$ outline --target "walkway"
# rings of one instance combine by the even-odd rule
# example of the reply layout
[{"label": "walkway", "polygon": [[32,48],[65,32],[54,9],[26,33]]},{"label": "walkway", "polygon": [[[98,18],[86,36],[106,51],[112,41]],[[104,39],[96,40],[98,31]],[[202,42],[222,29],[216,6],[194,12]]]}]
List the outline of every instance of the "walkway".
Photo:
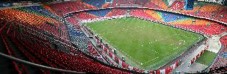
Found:
[{"label": "walkway", "polygon": [[195,63],[191,65],[190,62],[193,58],[197,56],[201,51],[205,49],[206,46],[208,46],[208,49],[207,50],[215,53],[219,53],[218,52],[221,48],[221,44],[219,40],[221,37],[222,36],[215,35],[213,36],[212,37],[207,39],[207,44],[203,44],[197,48],[197,49],[190,54],[186,55],[182,60],[182,64],[177,68],[173,71],[175,72],[179,72],[184,73],[182,72],[191,73],[197,73],[195,72],[200,71],[206,68],[208,67],[206,65],[202,65],[198,63]]}]

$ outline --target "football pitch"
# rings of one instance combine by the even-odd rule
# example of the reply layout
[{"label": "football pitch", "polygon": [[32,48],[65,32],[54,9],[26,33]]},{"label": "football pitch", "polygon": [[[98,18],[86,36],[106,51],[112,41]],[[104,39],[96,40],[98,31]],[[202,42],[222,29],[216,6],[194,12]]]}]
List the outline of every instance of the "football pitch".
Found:
[{"label": "football pitch", "polygon": [[183,53],[190,47],[194,44],[203,39],[202,35],[171,27],[149,21],[143,20],[136,18],[127,17],[127,18],[112,19],[110,20],[99,21],[88,23],[83,24],[92,30],[92,31],[113,47],[117,49],[118,53],[116,54],[125,56],[126,62],[132,66],[140,68],[149,70],[150,69],[157,69],[161,67],[174,59],[179,56]]}]

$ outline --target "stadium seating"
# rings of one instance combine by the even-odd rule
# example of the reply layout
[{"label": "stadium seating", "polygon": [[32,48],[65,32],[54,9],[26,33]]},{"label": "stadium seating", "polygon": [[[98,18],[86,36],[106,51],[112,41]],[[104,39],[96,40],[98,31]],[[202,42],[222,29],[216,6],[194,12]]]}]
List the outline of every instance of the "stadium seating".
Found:
[{"label": "stadium seating", "polygon": [[215,14],[221,6],[214,5],[210,4],[207,4],[205,5],[200,8],[198,14],[197,12],[197,16],[200,16],[210,18],[215,15]]},{"label": "stadium seating", "polygon": [[143,6],[146,7],[147,7],[151,9],[160,9],[157,5],[150,1],[149,1]]},{"label": "stadium seating", "polygon": [[19,10],[25,11],[30,13],[34,13],[40,15],[48,17],[52,17],[55,18],[53,17],[57,15],[55,15],[49,11],[45,9],[41,6],[32,6],[28,7],[16,8]]},{"label": "stadium seating", "polygon": [[86,3],[94,6],[98,8],[102,8],[102,7],[106,2],[105,1],[107,0],[81,0]]},{"label": "stadium seating", "polygon": [[78,20],[74,17],[69,17],[65,19],[67,20],[67,21],[73,25],[75,29],[80,29],[80,26]]},{"label": "stadium seating", "polygon": [[125,15],[127,11],[123,9],[112,9],[107,15],[106,13],[106,17],[110,17],[115,16]]},{"label": "stadium seating", "polygon": [[221,10],[217,12],[218,16],[217,14],[214,19],[219,20],[223,22],[227,22],[227,18],[226,17],[227,15],[226,10],[227,12],[227,7],[223,7],[225,8],[221,8]]},{"label": "stadium seating", "polygon": [[[6,20],[9,21],[11,21],[13,18],[14,20],[15,21],[23,23],[28,23],[30,25],[35,26],[39,26],[46,23],[46,22],[55,23],[59,23],[57,21],[50,18],[40,16],[28,13],[27,13],[20,11],[12,9],[9,9],[5,10],[3,12],[3,10],[0,12],[2,17]],[[55,25],[58,26],[58,24]],[[10,17],[13,16],[15,17]]]},{"label": "stadium seating", "polygon": [[[130,16],[152,21],[191,31],[203,34],[208,36],[217,35],[227,31],[226,26],[217,22],[227,23],[227,18],[226,7],[222,7],[218,5],[214,4],[199,3],[195,6],[193,10],[182,10],[185,2],[179,1],[174,2],[173,5],[168,7],[166,2],[163,0],[96,0],[79,0],[77,1],[71,1],[59,3],[54,3],[49,5],[41,6],[32,6],[17,8],[0,10],[0,33],[2,45],[8,55],[15,56],[17,54],[13,52],[15,48],[19,51],[30,61],[39,64],[50,66],[52,67],[78,71],[78,72],[105,73],[129,73],[129,67],[130,65],[125,62],[109,48],[104,49],[100,51],[94,46],[91,43],[91,42],[85,34],[81,29],[81,21],[92,21],[93,19],[97,19],[105,17],[110,17],[126,15],[128,12]],[[222,73],[222,69],[226,70],[226,68],[223,68],[227,61],[222,57],[218,56],[216,61],[212,67],[211,71],[219,70],[217,73]],[[14,72],[21,74],[26,72],[26,66],[21,65],[14,62],[15,61],[11,61],[8,65],[12,66]],[[64,44],[59,43],[55,47],[55,43],[52,39],[48,39],[38,35],[40,34],[34,35],[37,33],[42,33],[43,34],[51,37],[54,39],[58,39],[70,45],[69,43],[74,44],[77,48],[77,49],[69,47]],[[121,6],[138,6],[136,5],[147,7],[151,9],[133,8],[114,8]],[[220,53],[226,52],[226,36],[220,40],[223,45],[223,47]],[[187,16],[186,15],[194,16],[199,17],[203,17],[216,21],[216,22],[211,21]],[[133,70],[143,74],[145,70],[138,69],[133,66]],[[42,73],[50,73],[50,70],[36,69],[38,71]],[[63,18],[70,23],[70,25],[66,24],[61,18]],[[28,28],[33,30],[37,32],[36,33],[29,32],[31,30],[25,30]],[[98,45],[102,44],[97,36],[97,43]],[[114,61],[108,61],[108,56]],[[166,10],[164,11],[155,11],[157,10]],[[107,54],[107,56],[101,55],[103,54]],[[14,44],[15,47],[10,47]],[[66,52],[69,50],[71,52]],[[102,63],[107,63],[107,65]],[[166,70],[169,68],[167,66]],[[67,14],[72,13],[69,15]],[[23,28],[28,27],[25,29]],[[115,63],[116,61],[117,65]]]},{"label": "stadium seating", "polygon": [[101,55],[98,54],[98,52],[91,43],[90,41],[88,44],[88,47],[87,48],[90,54],[97,57]]},{"label": "stadium seating", "polygon": [[161,12],[162,13],[162,17],[165,22],[169,22],[177,20],[180,20],[186,18],[184,15],[174,14],[173,13]]},{"label": "stadium seating", "polygon": [[61,32],[60,30],[61,28],[64,29],[64,27],[62,27],[62,24],[58,22],[58,21],[54,19],[41,16],[39,16],[34,14],[26,13],[21,11],[10,9],[6,9],[8,10],[0,11],[0,13],[3,15],[1,15],[4,19],[4,20],[8,21],[12,21],[12,19],[16,22],[29,26],[34,27],[41,29],[45,28],[43,29],[47,31],[52,34],[60,37],[63,36],[63,37],[66,35],[61,35],[60,31],[61,33],[62,32],[63,34],[67,34],[62,30]]},{"label": "stadium seating", "polygon": [[91,9],[95,9],[90,6],[86,6],[88,5],[84,3],[79,1],[74,1],[76,2],[73,1],[71,2],[67,2],[61,3],[51,4],[50,7],[60,16],[67,15],[65,14],[70,13],[82,10]]},{"label": "stadium seating", "polygon": [[182,20],[178,20],[174,22],[170,22],[170,24],[172,24],[176,26],[180,26],[179,27],[188,29],[196,31],[202,33],[206,35],[217,35],[222,33],[226,31],[226,28],[222,25],[218,23],[211,22],[206,20],[200,19],[189,18]]},{"label": "stadium seating", "polygon": [[82,20],[87,20],[97,18],[100,16],[96,16],[92,14],[90,14],[86,12],[79,12],[81,13],[74,14],[73,17],[81,18],[79,19]]},{"label": "stadium seating", "polygon": [[102,10],[98,10],[90,11],[86,12],[97,16],[103,17],[111,11],[111,9],[104,9]]},{"label": "stadium seating", "polygon": [[[3,30],[0,34],[1,34],[0,37],[1,35],[0,41],[1,45],[0,43],[1,50],[2,48],[1,52],[6,53],[9,55],[22,59],[26,60],[26,57],[23,56],[31,53],[24,54],[20,53],[21,52],[17,50],[21,47],[17,47],[11,42],[12,40],[6,35],[3,34],[14,34],[13,32],[9,32],[7,31],[11,31],[13,30],[8,28],[14,28],[10,26],[13,26],[9,23],[4,22],[6,23],[4,24],[8,26],[6,27],[1,27],[2,31],[4,28],[4,33]],[[45,70],[45,71],[41,69],[37,69],[26,66],[28,65],[19,64],[14,61],[9,61],[9,59],[7,63],[3,63],[7,61],[7,59],[3,58],[2,61],[1,67],[2,73],[10,73],[10,72],[13,73],[21,74],[24,73],[33,73],[35,71],[39,71],[35,73],[49,73],[49,71]],[[15,68],[10,68],[9,65],[13,65],[11,66]],[[9,69],[9,68],[13,70],[4,70],[5,69]],[[1,23],[2,25],[4,21],[1,21]],[[5,48],[8,51],[4,51]],[[33,72],[31,71],[32,69],[33,71]],[[28,69],[29,67],[29,71]],[[10,71],[8,72],[6,71]]]},{"label": "stadium seating", "polygon": [[[147,7],[151,9],[164,10],[171,12],[177,13],[176,12],[183,14],[185,14],[193,16],[199,16],[210,19],[220,21],[225,21],[224,18],[220,20],[218,19],[213,18],[213,16],[217,14],[220,10],[221,12],[220,8],[223,8],[219,5],[215,4],[209,4],[202,2],[196,2],[194,6],[193,10],[184,10],[183,8],[184,2],[180,1],[175,1],[172,5],[168,7],[167,2],[168,1],[158,0],[153,1],[145,0],[140,1],[136,0],[123,0],[125,1],[119,0],[110,0],[112,1],[101,0],[100,2],[96,2],[91,0],[83,0],[79,1],[75,1],[78,3],[82,3],[84,6],[80,8],[80,10],[84,9],[98,9],[94,7],[97,7],[98,5],[98,8],[105,8],[111,7],[122,6],[128,5],[128,7],[133,6],[138,6],[136,5]],[[71,8],[57,9],[56,8],[58,7],[54,7],[54,6],[63,5],[58,8],[62,8],[64,4],[65,5],[71,5],[67,3],[76,3],[74,2],[65,2],[63,3],[51,4],[52,8],[58,13],[62,16],[70,12],[72,12],[79,11],[79,10],[67,11],[66,9],[70,10],[69,9]],[[210,15],[204,15],[205,13]],[[79,7],[81,6],[76,6]],[[63,11],[60,11],[61,10]]]},{"label": "stadium seating", "polygon": [[164,12],[148,10],[144,10],[140,9],[141,10],[136,9],[134,10],[132,10],[130,14],[132,15],[140,18],[152,20],[152,21],[163,22],[171,24],[175,26],[189,30],[190,30],[201,33],[208,35],[217,35],[222,33],[226,31],[226,27],[225,29],[224,26],[218,23],[211,23],[210,21],[198,19],[195,20],[195,19],[181,15],[177,14]]},{"label": "stadium seating", "polygon": [[154,3],[159,9],[163,9],[164,10],[168,8],[167,3],[163,0],[153,0],[151,1],[153,5]]},{"label": "stadium seating", "polygon": [[[3,43],[5,47],[7,52],[5,52],[9,55],[14,56],[15,55],[13,51],[12,53],[12,47],[10,47],[8,42],[7,42],[5,37],[1,35],[1,38]],[[18,65],[15,61],[10,62],[11,64],[14,68],[13,68],[15,71],[15,73],[21,74],[21,70],[20,72]]]},{"label": "stadium seating", "polygon": [[182,1],[176,1],[170,6],[169,10],[178,11],[184,8],[184,2]]},{"label": "stadium seating", "polygon": [[[71,55],[60,51],[51,47],[51,43],[48,42],[48,41],[41,39],[37,37],[24,32],[25,33],[20,33],[20,35],[16,37],[15,37],[12,35],[10,35],[10,37],[17,46],[25,49],[31,53],[32,53],[43,61],[47,64],[54,67],[58,67],[66,69],[74,70],[84,72],[102,73],[114,73],[112,72],[121,73],[126,73],[128,72],[123,72],[116,69],[113,69],[109,67],[103,65],[99,63],[92,60],[93,59],[86,58],[86,56],[79,52],[74,53],[77,55]],[[31,40],[26,40],[29,39]],[[97,69],[98,68],[100,69]]]},{"label": "stadium seating", "polygon": [[212,65],[210,69],[210,73],[225,73],[227,69],[226,66],[227,62],[226,57],[224,57],[221,55],[227,52],[227,36],[223,36],[220,41],[221,41],[221,42],[223,46],[223,48],[219,51],[218,55],[220,56],[217,56],[215,61]]},{"label": "stadium seating", "polygon": [[59,17],[53,9],[48,5],[43,5],[43,8],[49,11],[50,13],[55,15]]},{"label": "stadium seating", "polygon": [[[156,14],[156,12],[153,12],[148,10],[138,9],[134,9],[136,10],[131,10],[130,14],[136,17],[142,18],[145,19],[154,20],[159,19],[162,20],[157,16],[159,15],[153,16],[152,15],[152,14]],[[157,18],[156,19],[156,17],[157,17]]]},{"label": "stadium seating", "polygon": [[193,9],[191,10],[184,10],[184,9],[180,11],[182,14],[192,15],[196,15],[198,12],[201,6],[200,5],[199,3],[198,5],[194,5]]},{"label": "stadium seating", "polygon": [[126,6],[124,5],[129,6],[136,3],[135,2],[134,0],[113,0],[112,7],[119,6]]},{"label": "stadium seating", "polygon": [[142,6],[146,5],[146,2],[147,4],[149,0],[135,0],[135,4],[141,5]]}]

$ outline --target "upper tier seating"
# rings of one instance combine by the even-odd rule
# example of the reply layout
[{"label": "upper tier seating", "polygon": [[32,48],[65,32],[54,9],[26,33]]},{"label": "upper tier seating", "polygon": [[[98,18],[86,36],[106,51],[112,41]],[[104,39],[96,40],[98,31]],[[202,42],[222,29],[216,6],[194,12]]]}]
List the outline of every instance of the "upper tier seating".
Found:
[{"label": "upper tier seating", "polygon": [[50,7],[60,16],[66,15],[66,14],[78,11],[83,10],[89,9],[93,9],[93,7],[89,6],[85,3],[78,1],[74,1],[70,2],[65,2],[61,3],[51,4]]},{"label": "upper tier seating", "polygon": [[86,3],[94,6],[98,8],[102,8],[102,7],[106,2],[106,0],[81,0]]},{"label": "upper tier seating", "polygon": [[160,12],[162,13],[162,17],[165,22],[169,22],[177,20],[179,20],[187,18],[187,17],[183,15],[170,13],[166,12]]},{"label": "upper tier seating", "polygon": [[112,6],[114,7],[117,6],[126,6],[130,5],[135,4],[135,0],[113,0]]},{"label": "upper tier seating", "polygon": [[142,6],[146,4],[146,2],[147,4],[149,0],[135,0],[135,4],[142,5]]},{"label": "upper tier seating", "polygon": [[101,10],[95,10],[87,11],[88,13],[98,16],[103,17],[108,14],[111,10],[112,9],[103,9]]},{"label": "upper tier seating", "polygon": [[224,7],[219,10],[221,11],[218,11],[214,19],[217,20],[219,20],[223,22],[227,22],[227,7]]},{"label": "upper tier seating", "polygon": [[176,10],[177,11],[183,9],[184,9],[184,1],[175,1],[170,7],[169,9],[172,10]]},{"label": "upper tier seating", "polygon": [[24,11],[31,13],[33,13],[44,16],[49,17],[53,17],[57,15],[55,15],[49,11],[44,8],[45,7],[39,6],[29,6],[31,7],[26,7],[16,8],[16,9]]},{"label": "upper tier seating", "polygon": [[220,50],[218,55],[215,61],[210,70],[211,73],[225,73],[227,69],[227,62],[226,57],[223,56],[224,53],[227,53],[227,36],[225,36],[220,39],[222,40],[220,40],[223,46],[222,50]]},{"label": "upper tier seating", "polygon": [[[50,6],[57,14],[61,16],[65,15],[69,13],[85,10],[91,10],[99,8],[107,8],[111,7],[112,8],[120,6],[126,7],[125,6],[129,7],[140,6],[147,7],[151,9],[164,10],[171,12],[185,14],[198,17],[202,17],[214,20],[216,21],[227,22],[225,19],[225,18],[214,18],[215,15],[217,15],[217,17],[219,17],[219,13],[220,13],[224,14],[220,17],[224,17],[222,16],[225,15],[226,11],[222,11],[222,9],[223,7],[217,4],[210,4],[202,2],[195,2],[194,5],[193,10],[186,10],[183,8],[184,4],[184,2],[182,1],[176,1],[170,6],[169,7],[167,1],[163,0],[126,0],[94,0],[96,1],[90,0],[78,0],[76,1],[68,2],[52,4]],[[101,2],[96,2],[99,1]]]},{"label": "upper tier seating", "polygon": [[112,9],[107,15],[106,13],[106,17],[110,17],[114,16],[125,15],[127,11],[123,9]]},{"label": "upper tier seating", "polygon": [[3,18],[0,20],[5,21],[14,21],[11,23],[15,22],[19,24],[23,24],[22,25],[31,27],[36,28],[43,31],[45,30],[46,31],[50,34],[54,35],[60,38],[66,39],[66,40],[68,39],[67,35],[66,28],[62,23],[54,19],[46,17],[41,16],[34,14],[28,13],[21,11],[13,9],[8,9],[4,10],[1,10],[0,12],[0,16]]},{"label": "upper tier seating", "polygon": [[168,8],[167,3],[163,0],[152,0],[149,2],[151,2],[156,5],[159,9],[164,9],[164,10]]},{"label": "upper tier seating", "polygon": [[196,14],[199,16],[211,18],[213,15],[214,17],[214,15],[218,10],[221,6],[210,4],[206,4],[200,8],[198,13]]},{"label": "upper tier seating", "polygon": [[27,23],[28,25],[35,26],[39,26],[46,23],[47,22],[55,24],[55,26],[60,26],[59,22],[53,19],[46,17],[40,16],[33,14],[24,12],[17,10],[11,9],[7,9],[5,10],[1,10],[0,13],[2,14],[0,14],[3,19],[4,17],[4,20],[8,21],[12,21],[13,18],[13,21],[20,22],[24,24]]}]

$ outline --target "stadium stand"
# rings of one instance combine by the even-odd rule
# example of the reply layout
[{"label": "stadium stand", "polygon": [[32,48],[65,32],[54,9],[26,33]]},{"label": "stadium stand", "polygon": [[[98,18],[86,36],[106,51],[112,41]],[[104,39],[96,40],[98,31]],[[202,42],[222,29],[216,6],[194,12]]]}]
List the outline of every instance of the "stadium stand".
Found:
[{"label": "stadium stand", "polygon": [[184,2],[182,1],[176,1],[170,6],[169,10],[178,11],[183,10],[184,6]]},{"label": "stadium stand", "polygon": [[31,7],[26,7],[16,8],[19,10],[24,11],[30,13],[34,13],[35,14],[44,16],[48,17],[52,17],[55,18],[52,16],[56,16],[55,15],[44,8],[40,6],[29,6]]},{"label": "stadium stand", "polygon": [[152,4],[158,5],[156,6],[160,9],[163,9],[164,10],[168,8],[166,1],[162,0],[155,0],[150,2],[154,3]]},{"label": "stadium stand", "polygon": [[220,9],[221,10],[217,12],[217,14],[214,19],[221,20],[219,21],[227,22],[226,17],[227,15],[226,10],[227,12],[227,7],[224,7]]},{"label": "stadium stand", "polygon": [[[76,56],[71,56],[64,53],[58,52],[52,49],[49,49],[49,51],[47,47],[46,50],[42,49],[36,49],[37,51],[35,52],[40,54],[38,55],[46,55],[48,56],[45,57],[50,59],[54,62],[58,63],[58,64],[63,66],[67,68],[72,69],[79,71],[81,71],[90,72],[88,71],[95,72],[93,71],[98,69],[88,69],[90,68],[94,68],[100,66],[101,70],[102,68],[104,69],[95,73],[97,73],[104,72],[102,73],[107,73],[109,72],[110,74],[111,70],[109,71],[104,68],[106,67],[101,67],[101,65],[100,64],[96,64],[87,58],[87,60],[83,55],[79,54]],[[50,57],[55,57],[55,59],[53,58]],[[31,45],[30,42],[29,45]],[[47,54],[52,54],[50,55]],[[63,56],[58,56],[61,55]],[[62,61],[59,60],[61,59]],[[62,62],[63,64],[60,63]],[[33,48],[32,50],[34,50]],[[42,53],[43,52],[45,53]],[[55,60],[57,61],[54,61]]]},{"label": "stadium stand", "polygon": [[157,5],[149,1],[143,6],[146,7],[153,9],[159,9]]},{"label": "stadium stand", "polygon": [[135,4],[135,1],[133,0],[113,0],[112,6],[114,7],[117,6],[126,6],[130,5]]},{"label": "stadium stand", "polygon": [[78,11],[83,10],[89,9],[89,8],[93,9],[94,8],[90,6],[86,6],[88,5],[84,3],[79,1],[74,1],[76,2],[73,1],[71,2],[67,2],[61,3],[51,4],[50,7],[60,16],[66,15],[66,14]]},{"label": "stadium stand", "polygon": [[177,20],[180,20],[186,18],[186,17],[182,15],[176,14],[171,13],[161,12],[162,13],[162,17],[165,22],[169,22]]},{"label": "stadium stand", "polygon": [[68,34],[64,31],[65,29],[66,28],[62,26],[64,25],[62,24],[56,20],[51,18],[40,16],[34,14],[23,12],[18,10],[10,9],[6,9],[8,10],[0,11],[2,18],[4,18],[4,20],[8,21],[12,21],[12,19],[14,19],[13,21],[20,22],[22,24],[29,26],[38,28],[44,30],[48,31],[49,33],[55,35],[59,37],[66,38],[67,40],[67,36],[64,34]]},{"label": "stadium stand", "polygon": [[218,23],[210,22],[206,20],[199,19],[187,18],[189,19],[182,20],[178,20],[174,22],[170,22],[170,23],[180,27],[196,31],[202,33],[206,35],[217,35],[222,33],[226,31],[226,30],[225,26],[222,25]]},{"label": "stadium stand", "polygon": [[[214,4],[199,3],[195,6],[193,10],[182,10],[184,2],[180,1],[176,1],[172,5],[168,7],[166,1],[162,0],[140,0],[142,1],[134,0],[80,0],[76,1],[73,1],[58,3],[42,6],[33,6],[16,8],[0,10],[0,48],[6,50],[0,50],[8,55],[17,57],[25,59],[35,63],[50,66],[56,68],[71,70],[80,72],[97,73],[106,73],[127,74],[135,71],[139,73],[144,73],[144,70],[133,67],[133,71],[130,70],[130,65],[124,61],[117,55],[113,51],[109,46],[105,46],[99,38],[93,34],[89,35],[95,37],[97,45],[101,45],[102,50],[101,51],[94,45],[92,43],[86,35],[81,26],[81,21],[91,21],[94,19],[103,19],[103,17],[109,17],[120,16],[129,14],[130,16],[165,24],[171,26],[175,28],[179,28],[210,36],[214,35],[218,35],[222,33],[227,31],[226,25],[220,23],[227,23],[226,16],[227,16],[226,11],[227,8]],[[227,37],[225,36],[220,39],[223,46],[210,70],[211,73],[223,73],[227,70],[226,65],[226,59],[221,55],[227,52]],[[2,73],[16,73],[20,74],[27,73],[36,73],[26,69],[31,67],[19,64],[14,61],[5,60],[1,61],[8,64],[0,64],[0,68],[5,72]],[[179,61],[175,61],[177,62],[168,67],[156,70],[150,70],[149,74],[150,73],[157,73],[155,74],[166,72],[164,73],[169,73],[179,65]],[[127,6],[127,7],[139,5],[150,8],[151,9],[133,8],[114,8],[116,7]],[[42,73],[50,74],[51,71],[42,69],[32,68],[32,70]],[[38,33],[41,33],[48,36],[53,38],[48,38],[40,36]],[[58,43],[53,41],[54,39],[58,39],[65,43]],[[11,68],[11,70],[6,70],[1,67],[6,67]],[[36,33],[35,33],[27,28],[34,30]],[[69,46],[67,45],[75,45],[75,47]],[[67,20],[70,24],[66,24]],[[112,62],[107,58],[111,58]],[[205,18],[210,20],[200,19]],[[189,17],[191,16],[197,16],[195,17]],[[107,56],[103,55],[107,53]],[[62,19],[63,17],[66,21]],[[87,30],[91,32],[88,28]],[[65,16],[69,14],[69,16]],[[155,11],[160,10],[162,11]]]},{"label": "stadium stand", "polygon": [[162,18],[163,20],[162,15],[162,14],[153,10],[144,10],[145,13],[150,16],[154,18],[152,19],[163,21]]},{"label": "stadium stand", "polygon": [[201,6],[201,4],[198,4],[194,5],[194,6],[192,10],[181,10],[180,12],[183,14],[192,15],[196,15],[198,12]]},{"label": "stadium stand", "polygon": [[149,0],[135,0],[135,4],[143,6],[147,4],[145,3],[148,3]]},{"label": "stadium stand", "polygon": [[108,14],[111,10],[112,9],[102,9],[104,10],[100,10],[96,11],[98,10],[92,11],[93,10],[89,11],[88,12],[88,13],[98,16],[103,17]]},{"label": "stadium stand", "polygon": [[106,2],[106,0],[82,0],[83,2],[89,4],[98,8],[102,8],[102,7]]},{"label": "stadium stand", "polygon": [[189,31],[189,29],[194,31],[208,35],[217,35],[222,33],[226,31],[226,30],[223,25],[216,23],[212,23],[206,20],[196,19],[191,18],[186,16],[181,15],[172,13],[161,12],[159,11],[145,10],[139,9],[141,10],[136,9],[138,10],[132,10],[130,14],[136,17],[140,17],[144,19],[154,20],[155,21],[168,23],[178,27],[188,29]]},{"label": "stadium stand", "polygon": [[80,29],[79,21],[74,17],[70,17],[66,18],[67,21],[73,25],[75,29]]},{"label": "stadium stand", "polygon": [[[1,38],[7,52],[5,52],[9,55],[14,56],[15,54],[16,53],[12,52],[12,47],[9,46],[9,43],[7,43],[6,38],[1,35]],[[19,69],[18,64],[15,64],[17,63],[13,61],[9,63],[11,64],[9,65],[12,65],[13,69],[12,71],[16,71],[14,72],[20,74],[21,72]],[[6,64],[5,66],[7,66]]]},{"label": "stadium stand", "polygon": [[[57,15],[56,13],[49,5],[43,4],[43,8],[50,12],[52,14]],[[60,16],[58,16],[58,17],[59,17]]]},{"label": "stadium stand", "polygon": [[[136,9],[135,10],[131,10],[130,14],[136,17],[143,18],[143,19],[156,20],[160,20],[161,21],[162,19],[163,18],[158,15],[155,15],[155,14],[159,14],[154,11],[150,10]],[[154,16],[153,15],[154,13]]]},{"label": "stadium stand", "polygon": [[213,15],[214,17],[215,12],[218,11],[218,10],[221,6],[210,4],[206,4],[200,8],[197,14],[199,16],[211,18]]},{"label": "stadium stand", "polygon": [[219,50],[218,56],[217,56],[215,61],[214,64],[213,63],[210,69],[210,73],[226,73],[227,67],[226,63],[227,65],[226,57],[222,56],[223,54],[227,52],[227,36],[225,36],[220,39],[222,40],[220,40],[223,45],[222,49],[221,50],[220,52]]},{"label": "stadium stand", "polygon": [[126,10],[122,9],[112,9],[107,15],[106,13],[106,17],[109,17],[116,16],[124,15],[128,12]]},{"label": "stadium stand", "polygon": [[[104,66],[101,64],[94,61],[91,60],[93,59],[85,58],[86,56],[79,52],[76,52],[74,51],[75,56],[60,51],[55,48],[51,47],[52,46],[50,42],[45,40],[45,39],[37,37],[28,33],[25,32],[27,31],[23,31],[23,33],[18,33],[18,31],[14,31],[19,35],[16,37],[13,36],[15,35],[10,35],[10,39],[14,42],[17,47],[22,47],[20,48],[25,49],[31,53],[35,53],[33,54],[38,57],[41,60],[54,67],[58,67],[58,66],[66,69],[81,71],[99,73],[111,73],[115,72],[120,73],[126,73],[128,72],[124,72],[112,69],[108,67]],[[101,69],[96,69],[98,67]],[[93,72],[96,70],[98,72]],[[46,56],[41,56],[41,55],[45,55]],[[26,40],[29,39],[31,40]],[[32,48],[35,47],[37,48]],[[74,62],[73,60],[74,58]],[[55,65],[59,65],[57,66]],[[22,48],[23,47],[25,48]]]},{"label": "stadium stand", "polygon": [[90,14],[86,12],[79,12],[81,13],[76,13],[72,16],[79,18],[81,19],[79,20],[85,20],[92,19],[100,17],[92,14]]}]

